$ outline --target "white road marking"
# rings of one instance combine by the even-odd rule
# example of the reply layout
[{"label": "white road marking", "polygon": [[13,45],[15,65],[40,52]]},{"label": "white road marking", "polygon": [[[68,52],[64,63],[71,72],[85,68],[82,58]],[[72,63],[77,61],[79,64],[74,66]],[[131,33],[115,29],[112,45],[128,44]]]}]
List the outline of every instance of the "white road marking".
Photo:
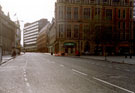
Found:
[{"label": "white road marking", "polygon": [[29,80],[26,78],[23,79],[27,82]]},{"label": "white road marking", "polygon": [[71,70],[73,71],[86,76],[88,75],[84,73],[74,69]]},{"label": "white road marking", "polygon": [[64,65],[59,65],[62,67],[64,67]]},{"label": "white road marking", "polygon": [[23,73],[26,74],[26,72]]},{"label": "white road marking", "polygon": [[26,77],[26,74],[24,74],[24,77]]},{"label": "white road marking", "polygon": [[92,78],[94,79],[101,82],[106,84],[117,88],[127,92],[130,93],[135,93],[135,92],[129,90],[122,87],[116,85],[108,82],[95,77]]},{"label": "white road marking", "polygon": [[26,83],[27,87],[30,87],[30,84],[28,82]]}]

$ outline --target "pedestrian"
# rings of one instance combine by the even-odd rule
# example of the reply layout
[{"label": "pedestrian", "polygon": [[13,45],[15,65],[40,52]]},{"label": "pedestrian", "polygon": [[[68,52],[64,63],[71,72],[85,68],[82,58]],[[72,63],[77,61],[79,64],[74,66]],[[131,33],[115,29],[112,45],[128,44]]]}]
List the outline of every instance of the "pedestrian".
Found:
[{"label": "pedestrian", "polygon": [[12,57],[15,58],[16,56],[16,51],[14,49],[12,52]]}]

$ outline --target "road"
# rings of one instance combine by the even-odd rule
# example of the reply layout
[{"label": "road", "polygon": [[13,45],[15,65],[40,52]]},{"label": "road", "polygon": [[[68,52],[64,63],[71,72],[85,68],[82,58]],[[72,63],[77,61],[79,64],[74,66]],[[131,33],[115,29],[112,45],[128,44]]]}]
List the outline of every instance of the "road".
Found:
[{"label": "road", "polygon": [[135,93],[135,66],[131,65],[121,64],[114,64],[102,61],[93,60],[80,58],[78,57],[57,57],[46,54],[38,53],[26,53],[23,55],[19,56],[0,66],[0,93]]}]

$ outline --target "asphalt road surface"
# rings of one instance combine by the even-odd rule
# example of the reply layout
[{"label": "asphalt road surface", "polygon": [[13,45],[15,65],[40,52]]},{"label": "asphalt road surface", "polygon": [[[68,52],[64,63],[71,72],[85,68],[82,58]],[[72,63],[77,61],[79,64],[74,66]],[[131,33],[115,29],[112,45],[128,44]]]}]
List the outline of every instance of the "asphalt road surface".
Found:
[{"label": "asphalt road surface", "polygon": [[135,93],[135,66],[133,65],[119,64],[115,64],[107,62],[94,60],[80,58],[78,57],[57,57],[46,54],[38,53],[26,53],[23,55],[19,56],[0,66],[0,93]]}]

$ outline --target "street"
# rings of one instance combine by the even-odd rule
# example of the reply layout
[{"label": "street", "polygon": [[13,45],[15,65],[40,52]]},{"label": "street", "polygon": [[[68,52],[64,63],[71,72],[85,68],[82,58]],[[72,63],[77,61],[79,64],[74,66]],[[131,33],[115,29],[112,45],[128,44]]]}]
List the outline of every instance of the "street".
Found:
[{"label": "street", "polygon": [[24,53],[26,54],[17,57],[0,66],[0,93],[135,93],[135,65],[119,64],[115,64],[107,62],[88,59],[76,57],[60,57],[52,56],[47,54],[39,53]]}]

